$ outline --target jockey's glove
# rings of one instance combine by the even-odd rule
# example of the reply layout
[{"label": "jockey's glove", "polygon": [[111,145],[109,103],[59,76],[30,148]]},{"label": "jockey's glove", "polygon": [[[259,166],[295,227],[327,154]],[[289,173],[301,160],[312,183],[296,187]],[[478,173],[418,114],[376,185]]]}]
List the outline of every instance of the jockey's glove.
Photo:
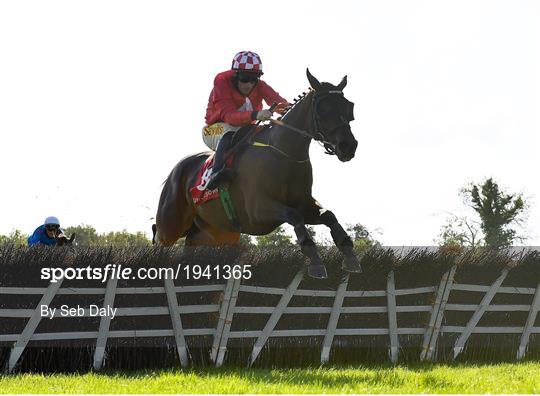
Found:
[{"label": "jockey's glove", "polygon": [[257,120],[262,121],[266,121],[270,119],[271,119],[273,113],[269,110],[265,109],[266,110],[261,110],[257,112],[256,117]]}]

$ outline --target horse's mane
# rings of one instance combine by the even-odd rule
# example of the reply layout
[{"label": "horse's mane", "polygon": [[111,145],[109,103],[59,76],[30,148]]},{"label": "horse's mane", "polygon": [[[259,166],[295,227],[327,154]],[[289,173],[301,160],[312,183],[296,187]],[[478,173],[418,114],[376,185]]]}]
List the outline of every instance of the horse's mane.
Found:
[{"label": "horse's mane", "polygon": [[286,109],[285,113],[279,117],[278,116],[278,120],[280,120],[284,117],[301,101],[313,90],[311,87],[306,91],[296,97],[295,98],[291,104]]}]

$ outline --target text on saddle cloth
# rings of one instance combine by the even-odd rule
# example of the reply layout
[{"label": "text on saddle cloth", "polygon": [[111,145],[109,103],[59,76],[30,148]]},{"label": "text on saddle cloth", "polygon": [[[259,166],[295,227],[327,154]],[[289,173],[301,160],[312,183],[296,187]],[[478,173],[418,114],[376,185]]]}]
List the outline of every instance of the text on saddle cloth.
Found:
[{"label": "text on saddle cloth", "polygon": [[[190,193],[194,204],[197,206],[204,204],[204,203],[215,199],[219,197],[219,189],[209,190],[206,187],[206,186],[212,175],[214,159],[214,155],[213,154],[207,158],[198,172],[196,180],[193,187],[190,187]],[[231,156],[227,161],[227,167],[231,167],[233,160]]]}]

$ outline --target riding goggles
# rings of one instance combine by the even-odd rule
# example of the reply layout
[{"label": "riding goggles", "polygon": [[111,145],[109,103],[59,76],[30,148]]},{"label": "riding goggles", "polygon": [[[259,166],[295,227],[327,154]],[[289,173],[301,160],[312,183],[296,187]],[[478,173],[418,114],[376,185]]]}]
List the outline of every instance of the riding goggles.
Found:
[{"label": "riding goggles", "polygon": [[244,74],[240,74],[240,72],[237,76],[238,81],[242,82],[243,83],[256,83],[259,81],[260,77],[259,75],[255,75],[251,74],[252,75]]},{"label": "riding goggles", "polygon": [[51,231],[55,231],[59,229],[61,227],[57,224],[49,224],[45,225],[46,230]]}]

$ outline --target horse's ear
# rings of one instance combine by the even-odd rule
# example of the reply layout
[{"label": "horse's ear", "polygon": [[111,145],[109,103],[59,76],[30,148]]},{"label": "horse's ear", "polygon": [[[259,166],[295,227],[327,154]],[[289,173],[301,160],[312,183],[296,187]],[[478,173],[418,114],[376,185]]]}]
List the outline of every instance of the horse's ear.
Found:
[{"label": "horse's ear", "polygon": [[320,89],[321,88],[321,84],[310,72],[308,68],[306,70],[307,77],[311,87],[316,91]]},{"label": "horse's ear", "polygon": [[76,234],[74,233],[72,233],[69,239],[69,241],[71,244],[74,240],[76,236]]},{"label": "horse's ear", "polygon": [[344,89],[347,84],[347,76],[345,75],[337,87],[340,91]]}]

